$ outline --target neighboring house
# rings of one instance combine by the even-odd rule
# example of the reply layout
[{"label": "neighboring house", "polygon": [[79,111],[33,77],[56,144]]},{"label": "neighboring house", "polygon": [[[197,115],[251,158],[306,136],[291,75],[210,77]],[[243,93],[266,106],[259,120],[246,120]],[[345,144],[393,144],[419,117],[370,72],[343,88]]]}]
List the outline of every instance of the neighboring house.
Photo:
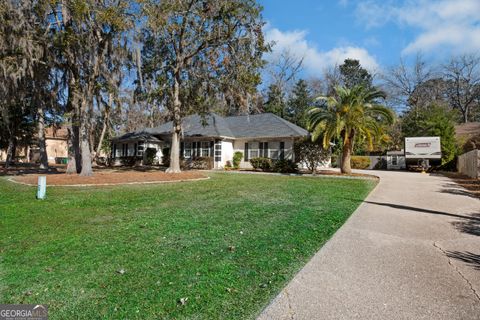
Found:
[{"label": "neighboring house", "polygon": [[[47,155],[49,164],[66,164],[68,159],[68,132],[67,128],[61,127],[56,127],[52,126],[45,129],[45,139]],[[39,151],[37,137],[35,137],[34,143],[26,147],[25,155],[28,155],[28,162],[38,162],[40,157],[40,153]]]},{"label": "neighboring house", "polygon": [[[240,168],[251,168],[249,160],[256,157],[265,157],[273,159],[294,159],[293,145],[295,140],[308,136],[308,131],[271,113],[263,113],[254,115],[223,117],[216,114],[207,115],[204,119],[198,115],[187,116],[182,123],[181,156],[186,160],[198,157],[211,157],[214,163],[213,167],[217,169],[225,168],[227,161],[232,161],[234,152],[239,151],[244,154],[240,164]],[[112,155],[114,159],[121,159],[125,157],[136,157],[145,159],[145,151],[149,148],[155,149],[157,162],[161,163],[164,149],[170,147],[172,127],[172,121],[154,128],[148,128],[125,134],[112,139]]]},{"label": "neighboring house", "polygon": [[[68,130],[63,127],[52,127],[45,128],[45,139],[48,161],[49,164],[53,164],[66,163],[68,156]],[[32,141],[27,145],[17,145],[14,161],[22,163],[35,163],[39,161],[40,155],[38,145],[38,137],[35,135]],[[6,150],[0,150],[0,161],[6,161]]]},{"label": "neighboring house", "polygon": [[45,131],[45,135],[47,155],[49,163],[66,163],[68,159],[68,129],[64,127],[48,127]]}]

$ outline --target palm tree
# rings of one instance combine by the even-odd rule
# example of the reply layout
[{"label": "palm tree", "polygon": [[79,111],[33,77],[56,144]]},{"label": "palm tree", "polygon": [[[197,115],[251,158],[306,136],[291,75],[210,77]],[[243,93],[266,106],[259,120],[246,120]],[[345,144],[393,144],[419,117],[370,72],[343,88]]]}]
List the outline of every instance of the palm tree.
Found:
[{"label": "palm tree", "polygon": [[389,124],[393,123],[394,115],[390,109],[378,103],[379,99],[385,99],[385,93],[373,87],[369,88],[359,85],[350,89],[342,86],[335,87],[335,95],[328,97],[320,97],[317,99],[326,102],[320,107],[314,107],[309,110],[309,129],[312,133],[313,142],[321,136],[323,139],[323,145],[326,149],[333,138],[341,139],[343,143],[341,169],[342,173],[351,173],[351,156],[355,139],[357,138],[364,139],[368,142],[368,148],[372,151],[375,140],[384,136],[383,129],[385,124]]}]

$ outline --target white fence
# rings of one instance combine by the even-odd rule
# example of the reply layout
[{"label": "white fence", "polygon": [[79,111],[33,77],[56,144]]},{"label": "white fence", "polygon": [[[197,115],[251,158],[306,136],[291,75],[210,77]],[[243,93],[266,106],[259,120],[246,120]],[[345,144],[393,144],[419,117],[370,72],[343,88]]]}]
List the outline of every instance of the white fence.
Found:
[{"label": "white fence", "polygon": [[457,169],[459,173],[466,175],[472,178],[480,178],[480,150],[473,150],[458,157],[457,165]]}]

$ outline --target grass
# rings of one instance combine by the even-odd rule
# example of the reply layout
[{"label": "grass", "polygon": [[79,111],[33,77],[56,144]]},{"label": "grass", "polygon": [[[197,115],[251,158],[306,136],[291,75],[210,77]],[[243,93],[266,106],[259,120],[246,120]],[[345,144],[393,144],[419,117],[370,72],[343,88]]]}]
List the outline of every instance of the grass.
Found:
[{"label": "grass", "polygon": [[[35,188],[17,185],[0,178],[0,302],[5,303],[47,303],[50,319],[107,319],[111,318],[146,319],[253,319],[308,260],[333,234],[345,221],[374,186],[374,180],[319,178],[215,173],[210,180],[175,184],[92,188],[48,188],[46,201],[34,200]],[[183,298],[188,298],[184,304],[178,302]]]}]

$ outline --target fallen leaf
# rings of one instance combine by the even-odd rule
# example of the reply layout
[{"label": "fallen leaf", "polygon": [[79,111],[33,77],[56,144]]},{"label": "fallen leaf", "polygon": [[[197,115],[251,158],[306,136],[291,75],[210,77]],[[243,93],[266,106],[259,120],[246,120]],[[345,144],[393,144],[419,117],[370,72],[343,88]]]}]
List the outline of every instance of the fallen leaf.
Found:
[{"label": "fallen leaf", "polygon": [[188,300],[188,297],[184,298],[180,298],[178,301],[179,304],[183,306],[184,304],[185,306]]}]

